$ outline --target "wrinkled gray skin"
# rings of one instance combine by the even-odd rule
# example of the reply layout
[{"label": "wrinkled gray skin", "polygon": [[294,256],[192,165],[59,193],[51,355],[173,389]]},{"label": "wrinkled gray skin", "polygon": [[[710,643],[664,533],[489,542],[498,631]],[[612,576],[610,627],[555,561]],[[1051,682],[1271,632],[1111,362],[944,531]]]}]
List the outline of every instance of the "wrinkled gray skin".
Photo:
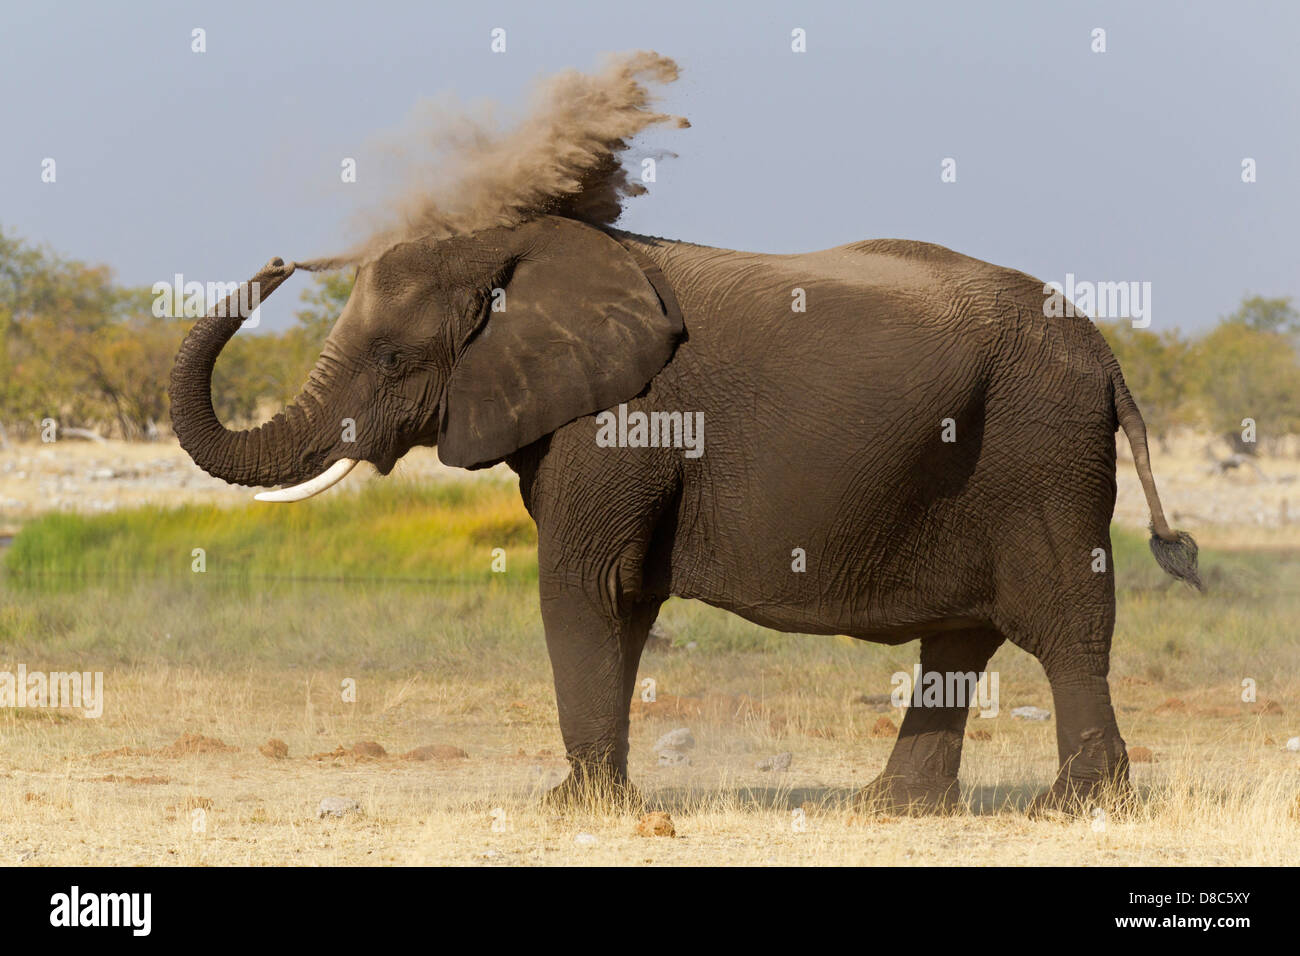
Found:
[{"label": "wrinkled gray skin", "polygon": [[[548,218],[452,240],[406,242],[361,266],[354,291],[301,397],[272,421],[248,432],[229,432],[214,418],[209,396],[211,366],[232,329],[231,320],[202,319],[181,349],[172,383],[175,432],[198,464],[213,475],[249,486],[309,480],[342,456],[370,461],[384,474],[415,444],[437,445],[445,463],[473,468],[507,460],[538,528],[541,608],[571,773],[558,794],[627,781],[629,708],[646,634],[667,596],[699,599],[777,630],[846,635],[890,645],[918,639],[925,672],[979,672],[1005,639],[1039,658],[1053,687],[1061,773],[1042,801],[1054,804],[1094,796],[1102,784],[1127,785],[1128,761],[1106,685],[1115,608],[1108,528],[1115,501],[1116,426],[1126,428],[1153,512],[1153,550],[1168,571],[1195,583],[1195,544],[1166,525],[1147,463],[1145,431],[1113,355],[1087,318],[1045,318],[1042,282],[926,243],[874,240],[804,255],[759,255],[606,232],[569,219]],[[895,809],[945,810],[953,807],[967,708],[913,706],[906,713],[894,751],[866,796]],[[692,460],[678,448],[599,448],[595,413],[626,401],[630,410],[704,412],[704,455]],[[641,251],[663,271],[685,318],[680,328],[621,241]],[[344,418],[356,420],[356,443],[341,442]],[[493,288],[505,289],[505,312],[489,309]],[[806,293],[807,313],[791,311],[795,288]],[[942,441],[945,418],[955,422],[956,441]],[[806,572],[794,571],[794,548],[806,553]],[[1106,551],[1106,570],[1093,571],[1097,548]]]}]

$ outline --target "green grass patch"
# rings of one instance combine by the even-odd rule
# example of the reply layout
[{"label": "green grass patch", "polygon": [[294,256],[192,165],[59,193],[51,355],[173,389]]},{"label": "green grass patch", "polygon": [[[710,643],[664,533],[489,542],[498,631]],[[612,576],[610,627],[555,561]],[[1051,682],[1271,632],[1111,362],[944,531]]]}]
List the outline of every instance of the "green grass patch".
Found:
[{"label": "green grass patch", "polygon": [[[0,588],[0,656],[34,666],[75,661],[107,666],[159,662],[183,666],[345,668],[490,678],[520,665],[545,674],[546,656],[536,590],[535,530],[511,481],[416,485],[389,480],[353,492],[286,506],[150,509],[90,517],[53,515],[28,524],[14,544]],[[1271,551],[1211,551],[1202,554],[1202,572],[1211,590],[1200,596],[1162,573],[1147,550],[1145,533],[1112,530],[1118,601],[1114,656],[1117,675],[1142,677],[1176,688],[1221,681],[1226,695],[1246,676],[1274,684],[1279,676],[1300,673],[1300,644],[1294,640],[1294,622],[1300,615],[1300,554]],[[673,599],[659,617],[677,647],[673,693],[696,693],[715,685],[718,662],[732,660],[754,690],[784,681],[808,680],[809,667],[864,668],[863,674],[911,669],[917,645],[890,646],[772,632],[702,603]],[[999,652],[998,667],[1038,679],[1038,662],[1009,645]],[[191,573],[192,548],[206,547],[208,572]],[[494,547],[507,550],[507,573],[490,572]]]},{"label": "green grass patch", "polygon": [[[487,583],[495,578],[513,583],[536,582],[536,530],[521,501],[515,480],[484,480],[473,482],[419,483],[396,480],[369,483],[358,490],[288,505],[252,504],[239,508],[192,505],[168,508],[146,507],[102,515],[49,514],[26,524],[3,561],[10,583],[61,586],[121,578],[232,580],[405,580],[429,582]],[[506,574],[492,572],[496,548],[505,550]],[[203,573],[196,572],[196,549],[202,549]]]}]

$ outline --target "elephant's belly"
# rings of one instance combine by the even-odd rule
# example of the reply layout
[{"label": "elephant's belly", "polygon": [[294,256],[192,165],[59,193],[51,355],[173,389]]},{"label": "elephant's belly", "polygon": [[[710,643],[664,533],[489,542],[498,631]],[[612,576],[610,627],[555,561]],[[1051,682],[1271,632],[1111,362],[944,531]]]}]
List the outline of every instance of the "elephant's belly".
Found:
[{"label": "elephant's belly", "polygon": [[749,547],[734,548],[715,535],[712,545],[678,552],[669,589],[673,595],[702,601],[734,613],[757,624],[785,632],[846,635],[881,643],[902,643],[937,630],[964,628],[986,623],[992,586],[992,563],[981,543],[942,527],[931,541],[893,535],[889,524],[876,523],[822,537],[783,529],[755,537]]},{"label": "elephant's belly", "polygon": [[703,596],[682,594],[678,597],[692,597],[735,614],[760,626],[789,633],[846,635],[860,640],[891,645],[903,644],[928,634],[950,630],[960,630],[987,624],[987,619],[973,615],[947,615],[935,612],[933,618],[922,614],[919,621],[907,619],[915,616],[913,608],[899,614],[891,621],[888,615],[877,615],[877,620],[865,620],[863,615],[850,613],[828,617],[821,608],[738,605],[731,599],[711,599]]}]

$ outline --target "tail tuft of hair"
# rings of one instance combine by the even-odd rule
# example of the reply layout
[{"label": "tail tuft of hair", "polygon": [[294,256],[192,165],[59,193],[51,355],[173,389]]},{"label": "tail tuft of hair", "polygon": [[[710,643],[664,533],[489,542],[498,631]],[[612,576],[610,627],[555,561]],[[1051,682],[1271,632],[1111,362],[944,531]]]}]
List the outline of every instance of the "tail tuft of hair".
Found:
[{"label": "tail tuft of hair", "polygon": [[1184,531],[1178,531],[1174,540],[1168,541],[1161,538],[1152,530],[1149,547],[1159,566],[1168,574],[1201,592],[1206,590],[1198,571],[1198,547],[1192,536]]}]

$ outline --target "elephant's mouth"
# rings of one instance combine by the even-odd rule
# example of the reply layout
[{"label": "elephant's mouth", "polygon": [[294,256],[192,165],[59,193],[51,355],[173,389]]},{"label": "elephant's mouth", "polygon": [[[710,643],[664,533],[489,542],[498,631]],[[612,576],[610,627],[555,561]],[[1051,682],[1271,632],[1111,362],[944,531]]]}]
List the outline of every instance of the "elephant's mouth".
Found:
[{"label": "elephant's mouth", "polygon": [[[270,502],[296,502],[315,496],[341,482],[362,460],[369,461],[381,476],[388,476],[393,470],[397,462],[405,453],[390,448],[383,453],[362,458],[340,457],[314,477],[300,483],[271,491],[260,492],[254,496],[256,500]],[[411,441],[410,446],[436,444],[437,427],[440,417],[436,412],[430,419],[429,424]]]}]

